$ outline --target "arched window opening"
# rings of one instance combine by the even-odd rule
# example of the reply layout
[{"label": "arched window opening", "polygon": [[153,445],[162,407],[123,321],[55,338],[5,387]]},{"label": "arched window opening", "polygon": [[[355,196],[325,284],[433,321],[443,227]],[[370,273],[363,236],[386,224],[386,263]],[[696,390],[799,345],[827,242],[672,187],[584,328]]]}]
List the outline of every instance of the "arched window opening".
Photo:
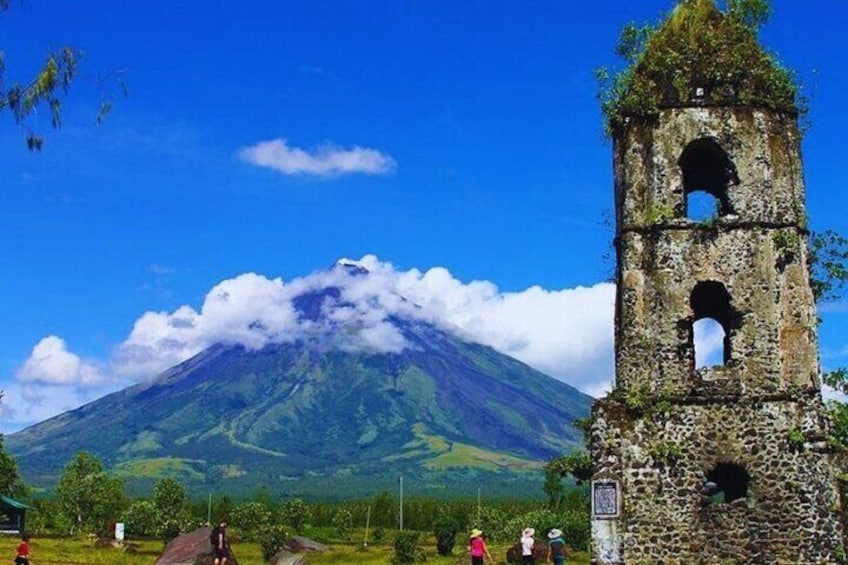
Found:
[{"label": "arched window opening", "polygon": [[721,462],[706,474],[706,479],[701,494],[706,497],[709,503],[728,503],[747,497],[750,478],[746,468],[733,463]]},{"label": "arched window opening", "polygon": [[[730,301],[730,296],[723,284],[715,281],[702,281],[695,285],[690,298],[690,304],[693,314],[692,330],[690,334],[690,345],[695,351],[696,368],[720,364],[727,365],[732,356],[731,345],[733,330],[737,329],[739,317],[732,307]],[[711,340],[720,340],[720,346],[714,345],[710,348]],[[710,361],[714,359],[721,361],[715,362]]]},{"label": "arched window opening", "polygon": [[[708,138],[701,138],[691,142],[682,153],[678,163],[681,168],[686,199],[686,213],[689,218],[698,221],[703,221],[710,218],[733,213],[728,195],[728,187],[739,183],[736,167],[727,154],[716,141]],[[713,197],[707,203],[702,201],[709,196]],[[699,192],[705,195],[694,196]]]},{"label": "arched window opening", "polygon": [[695,368],[698,369],[721,365],[724,365],[728,360],[725,349],[726,341],[726,332],[720,323],[716,319],[705,317],[694,322],[693,327],[693,340],[695,351]]}]

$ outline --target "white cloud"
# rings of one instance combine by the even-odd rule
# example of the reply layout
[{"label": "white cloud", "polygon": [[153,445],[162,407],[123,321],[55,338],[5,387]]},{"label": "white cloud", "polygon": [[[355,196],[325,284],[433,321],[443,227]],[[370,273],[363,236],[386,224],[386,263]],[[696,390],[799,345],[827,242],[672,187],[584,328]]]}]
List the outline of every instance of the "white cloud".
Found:
[{"label": "white cloud", "polygon": [[104,387],[90,386],[81,387],[70,384],[53,384],[25,382],[17,380],[4,386],[2,403],[0,403],[0,433],[10,433],[22,428],[48,419],[92,401],[116,389],[116,383]]},{"label": "white cloud", "polygon": [[345,149],[330,143],[323,144],[309,151],[288,145],[287,139],[279,138],[240,148],[237,153],[240,159],[251,164],[268,168],[287,175],[310,175],[324,177],[358,173],[373,175],[383,175],[393,172],[397,165],[391,157],[377,150],[355,146],[349,149]]},{"label": "white cloud", "polygon": [[29,357],[17,372],[14,380],[4,386],[2,403],[0,403],[0,433],[10,432],[27,425],[42,421],[58,414],[82,405],[118,388],[129,385],[131,381],[117,379],[105,372],[102,363],[81,360],[79,356],[69,351],[64,340],[56,336],[48,336],[39,341],[33,348]]},{"label": "white cloud", "polygon": [[[613,327],[614,285],[605,283],[572,289],[548,290],[535,286],[519,292],[502,292],[489,281],[460,282],[446,268],[400,270],[370,254],[357,261],[341,260],[338,267],[285,282],[250,272],[221,282],[208,292],[199,310],[186,304],[170,312],[146,312],[137,319],[128,337],[98,367],[69,352],[61,339],[52,335],[39,343],[16,376],[18,385],[44,385],[67,385],[78,391],[87,385],[147,380],[217,343],[239,344],[255,350],[267,344],[307,340],[319,346],[350,351],[399,352],[408,346],[403,334],[392,321],[394,316],[422,320],[469,340],[486,344],[595,396],[609,389],[613,378]],[[323,302],[314,301],[315,316],[301,316],[293,300],[310,294],[323,297]],[[40,397],[32,391],[28,399],[16,392],[22,403],[36,404]],[[330,287],[338,289],[337,295],[316,294]],[[369,271],[366,277],[356,273],[356,265]]]},{"label": "white cloud", "polygon": [[[609,388],[613,375],[612,351],[614,286],[606,283],[572,289],[548,290],[535,286],[520,292],[502,292],[489,281],[461,282],[446,269],[437,266],[423,273],[416,269],[401,271],[371,255],[358,260],[341,259],[339,268],[318,272],[286,283],[250,272],[219,283],[208,293],[199,311],[185,305],[172,312],[147,312],[137,320],[129,337],[118,348],[110,366],[123,377],[148,378],[217,342],[236,343],[254,349],[269,344],[308,339],[341,349],[397,352],[407,346],[402,334],[391,321],[390,316],[410,317],[426,321],[465,338],[491,346],[595,395]],[[305,293],[322,291],[328,287],[338,288],[338,298],[326,298],[316,319],[300,317],[292,301]],[[368,276],[357,276],[352,266],[359,266],[369,271]]]},{"label": "white cloud", "polygon": [[64,340],[55,336],[47,336],[34,346],[30,355],[17,374],[17,378],[23,382],[55,385],[72,384],[84,386],[96,386],[104,384],[105,378],[94,364],[84,362],[75,354],[68,351]]}]

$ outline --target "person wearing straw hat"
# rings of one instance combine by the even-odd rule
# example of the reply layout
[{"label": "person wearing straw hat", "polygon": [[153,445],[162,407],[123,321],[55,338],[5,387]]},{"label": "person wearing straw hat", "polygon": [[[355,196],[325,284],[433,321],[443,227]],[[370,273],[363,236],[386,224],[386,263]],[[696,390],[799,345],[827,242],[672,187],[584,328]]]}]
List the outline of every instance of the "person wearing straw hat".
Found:
[{"label": "person wearing straw hat", "polygon": [[534,549],[535,541],[533,537],[535,534],[535,529],[531,527],[528,527],[523,530],[520,541],[522,552],[522,565],[535,565]]},{"label": "person wearing straw hat", "polygon": [[565,550],[565,543],[561,529],[554,528],[548,533],[549,557],[551,562],[555,565],[564,565],[566,557]]},{"label": "person wearing straw hat", "polygon": [[485,542],[482,530],[475,528],[470,532],[469,550],[471,557],[471,565],[483,565],[484,561],[484,557],[491,561],[492,559]]}]

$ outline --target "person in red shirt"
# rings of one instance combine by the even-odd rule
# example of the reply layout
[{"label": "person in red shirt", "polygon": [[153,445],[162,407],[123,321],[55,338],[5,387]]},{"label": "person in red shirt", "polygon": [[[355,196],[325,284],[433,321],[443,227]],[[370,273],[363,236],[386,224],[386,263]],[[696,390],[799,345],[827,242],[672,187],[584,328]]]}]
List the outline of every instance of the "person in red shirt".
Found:
[{"label": "person in red shirt", "polygon": [[471,557],[471,561],[472,565],[482,565],[483,563],[484,556],[491,561],[492,559],[484,540],[482,531],[476,528],[471,531],[469,543],[469,550]]},{"label": "person in red shirt", "polygon": [[30,551],[29,543],[30,537],[28,534],[22,534],[22,540],[17,549],[17,554],[15,560],[15,565],[30,565],[29,559]]}]

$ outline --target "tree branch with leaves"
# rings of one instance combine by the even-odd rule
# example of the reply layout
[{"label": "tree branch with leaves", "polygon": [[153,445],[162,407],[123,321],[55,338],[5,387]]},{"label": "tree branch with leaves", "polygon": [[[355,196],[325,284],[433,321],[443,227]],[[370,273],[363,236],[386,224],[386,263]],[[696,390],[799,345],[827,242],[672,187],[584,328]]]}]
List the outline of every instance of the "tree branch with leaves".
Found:
[{"label": "tree branch with leaves", "polygon": [[[5,75],[5,54],[0,50],[0,113],[4,112],[10,113],[16,124],[26,130],[26,143],[29,150],[40,151],[45,140],[30,124],[29,118],[40,109],[45,108],[49,110],[52,128],[60,130],[62,123],[62,106],[63,100],[72,84],[78,78],[80,62],[83,57],[82,51],[69,45],[47,51],[43,65],[34,76],[23,80],[10,80]],[[101,84],[115,80],[125,97],[127,93],[126,86],[121,77],[122,72],[112,72],[96,81]],[[108,97],[101,102],[95,121],[100,124],[112,108],[112,101]],[[5,17],[9,9],[9,0],[0,0],[0,17]]]}]

